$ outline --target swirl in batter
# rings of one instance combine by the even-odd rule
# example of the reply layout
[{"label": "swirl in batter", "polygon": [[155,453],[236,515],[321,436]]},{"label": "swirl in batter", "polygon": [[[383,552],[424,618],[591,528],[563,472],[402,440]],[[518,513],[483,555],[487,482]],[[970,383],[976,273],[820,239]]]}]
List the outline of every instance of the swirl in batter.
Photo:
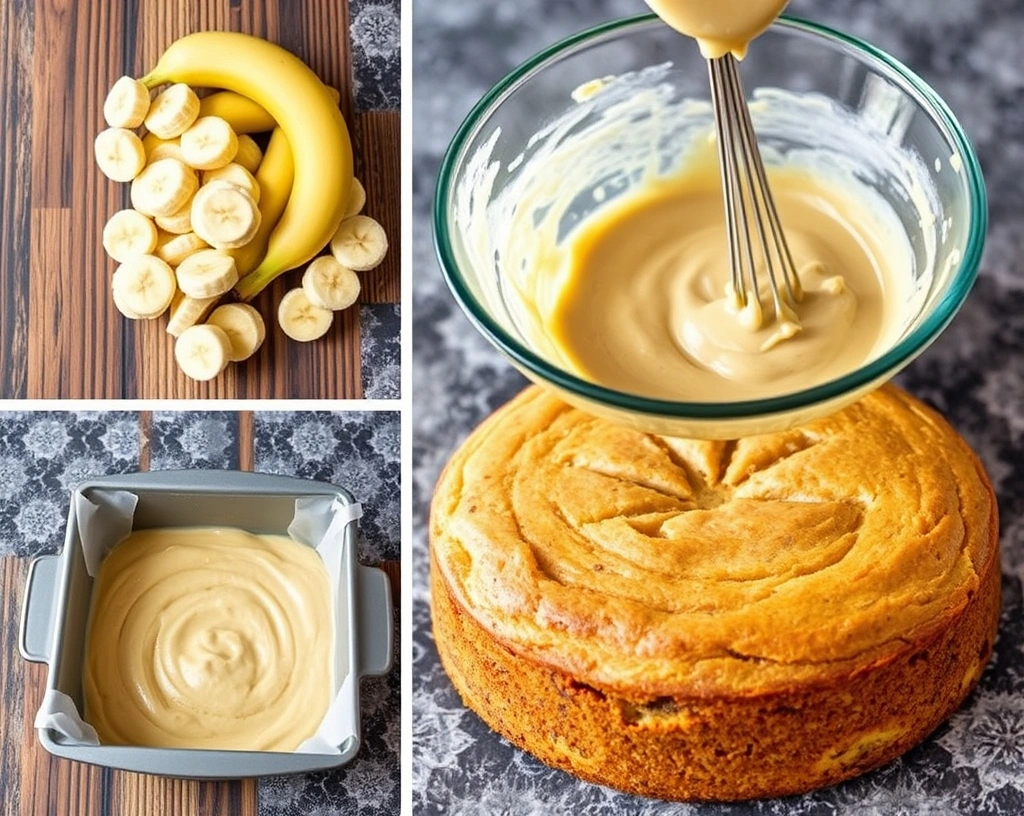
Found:
[{"label": "swirl in batter", "polygon": [[169,528],[136,531],[113,549],[101,565],[94,589],[83,682],[86,718],[104,744],[203,749],[293,751],[318,729],[332,697],[333,612],[328,574],[316,551],[285,537],[254,534],[231,528]]},{"label": "swirl in batter", "polygon": [[730,401],[778,396],[842,377],[895,345],[903,328],[906,305],[912,298],[911,259],[905,238],[883,227],[859,191],[836,188],[801,168],[773,167],[770,178],[805,295],[794,311],[799,331],[784,333],[776,320],[746,326],[726,292],[729,272],[719,176],[710,150],[696,158],[680,177],[653,183],[588,218],[572,236],[567,264],[556,271],[538,266],[537,278],[547,286],[542,324],[563,365],[588,380],[627,393],[668,400]]}]

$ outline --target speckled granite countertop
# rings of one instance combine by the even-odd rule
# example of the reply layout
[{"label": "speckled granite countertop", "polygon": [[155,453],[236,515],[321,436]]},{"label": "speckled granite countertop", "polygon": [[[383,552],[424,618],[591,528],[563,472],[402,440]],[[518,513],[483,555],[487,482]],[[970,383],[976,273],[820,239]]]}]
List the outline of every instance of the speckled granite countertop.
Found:
[{"label": "speckled granite countertop", "polygon": [[440,159],[459,122],[490,85],[534,52],[565,35],[599,22],[645,10],[641,0],[574,0],[570,3],[417,0],[414,6],[414,484],[415,506],[414,581],[414,800],[417,814],[620,814],[718,816],[748,814],[1024,814],[1024,626],[1021,585],[1024,574],[1024,236],[1018,217],[1024,210],[1024,106],[1024,69],[1018,44],[1024,39],[1024,6],[1013,0],[871,0],[842,4],[820,0],[793,0],[789,11],[865,37],[909,65],[945,97],[973,139],[985,169],[990,199],[990,230],[980,278],[964,309],[943,335],[901,378],[902,385],[944,412],[981,456],[996,486],[1002,518],[1004,614],[994,660],[967,704],[926,742],[892,764],[852,782],[804,797],[726,806],[693,806],[664,803],[617,794],[550,769],[506,743],[463,706],[440,666],[430,633],[427,580],[426,517],[433,486],[447,457],[478,422],[519,390],[525,382],[467,322],[445,287],[433,255],[429,208]]}]

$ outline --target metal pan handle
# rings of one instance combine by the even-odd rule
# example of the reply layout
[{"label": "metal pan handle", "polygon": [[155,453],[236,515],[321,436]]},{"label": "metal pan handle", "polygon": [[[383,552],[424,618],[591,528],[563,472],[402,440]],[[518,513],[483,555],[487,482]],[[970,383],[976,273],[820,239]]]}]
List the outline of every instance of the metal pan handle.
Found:
[{"label": "metal pan handle", "polygon": [[390,584],[388,577],[383,571],[375,568],[358,565],[358,673],[360,677],[385,675],[390,670],[392,661],[394,629]]},{"label": "metal pan handle", "polygon": [[19,650],[24,659],[33,662],[50,663],[53,629],[54,603],[59,571],[60,556],[50,555],[34,559],[29,568],[26,584],[19,637]]}]

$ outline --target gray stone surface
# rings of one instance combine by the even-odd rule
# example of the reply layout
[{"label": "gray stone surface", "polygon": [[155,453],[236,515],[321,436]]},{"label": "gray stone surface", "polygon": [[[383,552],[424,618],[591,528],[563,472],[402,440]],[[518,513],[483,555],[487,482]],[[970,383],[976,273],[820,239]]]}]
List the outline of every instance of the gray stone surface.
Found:
[{"label": "gray stone surface", "polygon": [[430,634],[426,569],[426,517],[433,486],[446,458],[475,425],[525,383],[466,321],[445,287],[433,255],[429,208],[439,163],[449,139],[470,107],[496,80],[540,48],[593,23],[645,10],[641,0],[519,0],[513,3],[418,0],[414,5],[414,502],[414,803],[419,814],[694,814],[698,816],[753,814],[1024,814],[1024,625],[1021,620],[1021,581],[1024,574],[1024,404],[1024,233],[1018,223],[1024,205],[1023,70],[1019,45],[1024,39],[1024,6],[1014,0],[863,0],[849,3],[793,0],[789,11],[865,37],[912,67],[946,98],[974,141],[985,169],[990,199],[990,231],[980,278],[964,309],[939,340],[900,378],[906,387],[944,412],[980,455],[995,483],[1001,508],[1005,611],[994,660],[977,691],[947,725],[899,761],[853,782],[803,797],[750,804],[703,806],[669,804],[621,795],[552,770],[509,745],[463,707],[438,662]]}]

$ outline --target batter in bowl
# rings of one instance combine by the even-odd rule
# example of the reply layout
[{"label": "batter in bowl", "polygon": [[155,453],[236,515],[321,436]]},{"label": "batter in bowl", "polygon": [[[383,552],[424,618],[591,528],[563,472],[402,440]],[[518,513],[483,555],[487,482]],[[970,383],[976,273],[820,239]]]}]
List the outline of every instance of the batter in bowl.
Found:
[{"label": "batter in bowl", "polygon": [[552,282],[551,308],[542,316],[545,329],[564,363],[582,377],[615,390],[653,398],[715,402],[759,398],[795,391],[844,375],[892,344],[903,327],[902,314],[910,294],[911,277],[899,271],[899,264],[908,262],[907,249],[879,227],[869,208],[854,191],[836,188],[806,169],[780,167],[771,171],[771,183],[804,291],[792,323],[768,319],[749,325],[728,293],[729,268],[719,176],[713,153],[710,149],[676,178],[654,182],[591,216],[571,238],[562,269],[538,271],[538,279]]}]

